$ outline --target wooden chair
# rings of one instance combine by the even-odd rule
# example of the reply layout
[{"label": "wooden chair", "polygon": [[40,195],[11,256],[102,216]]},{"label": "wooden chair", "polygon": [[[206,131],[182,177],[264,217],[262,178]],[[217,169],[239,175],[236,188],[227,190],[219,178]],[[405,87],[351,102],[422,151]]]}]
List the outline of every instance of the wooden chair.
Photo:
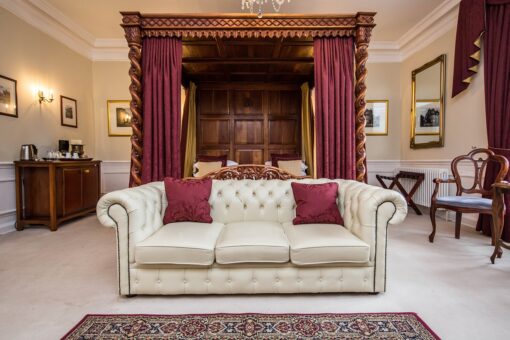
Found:
[{"label": "wooden chair", "polygon": [[[488,149],[474,149],[466,155],[459,156],[454,159],[451,164],[453,179],[434,179],[435,187],[431,200],[430,216],[433,230],[429,236],[429,240],[432,244],[436,231],[436,209],[441,208],[451,210],[456,212],[455,227],[455,238],[460,239],[460,232],[462,213],[475,213],[492,215],[492,199],[475,196],[462,196],[462,194],[480,194],[485,197],[492,196],[493,189],[487,190],[483,189],[483,183],[486,169],[489,162],[495,162],[499,163],[499,171],[494,182],[501,182],[505,177],[509,168],[509,162],[505,157],[498,155]],[[474,168],[474,177],[473,184],[469,187],[465,187],[459,171],[460,162],[467,163]],[[437,197],[440,184],[451,184],[456,183],[456,195]],[[493,241],[493,245],[495,241],[493,231]]]}]

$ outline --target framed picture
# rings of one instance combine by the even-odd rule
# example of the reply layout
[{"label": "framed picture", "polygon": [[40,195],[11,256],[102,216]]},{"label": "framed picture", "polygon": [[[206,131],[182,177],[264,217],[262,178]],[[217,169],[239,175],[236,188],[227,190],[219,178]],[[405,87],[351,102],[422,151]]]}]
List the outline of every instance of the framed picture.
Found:
[{"label": "framed picture", "polygon": [[108,129],[108,136],[131,136],[132,134],[131,119],[132,121],[132,113],[130,109],[130,100],[108,100],[107,103]]},{"label": "framed picture", "polygon": [[77,100],[64,96],[60,96],[61,98],[61,125],[71,127],[78,128],[77,117]]},{"label": "framed picture", "polygon": [[17,81],[13,79],[0,75],[0,114],[8,116],[18,118],[17,101]]},{"label": "framed picture", "polygon": [[365,114],[365,118],[366,122],[365,127],[365,131],[366,135],[388,135],[388,122],[389,100],[367,100]]},{"label": "framed picture", "polygon": [[440,100],[433,99],[431,100],[416,100],[415,129],[415,135],[439,135],[441,122],[440,119]]}]

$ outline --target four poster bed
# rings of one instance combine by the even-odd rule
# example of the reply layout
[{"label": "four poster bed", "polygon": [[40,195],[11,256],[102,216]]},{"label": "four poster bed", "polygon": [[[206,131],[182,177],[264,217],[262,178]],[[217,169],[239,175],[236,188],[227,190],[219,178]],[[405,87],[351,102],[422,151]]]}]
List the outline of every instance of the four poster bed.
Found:
[{"label": "four poster bed", "polygon": [[[183,177],[183,165],[191,147],[196,154],[218,155],[224,153],[239,163],[264,164],[273,153],[301,153],[306,147],[314,149],[314,155],[308,157],[317,177],[354,179],[366,182],[366,164],[364,118],[368,49],[375,13],[359,13],[351,15],[266,15],[262,18],[243,14],[193,15],[181,14],[143,14],[136,12],[122,12],[122,23],[129,46],[131,107],[133,128],[131,161],[130,186],[136,186],[161,179],[166,176]],[[180,87],[183,83],[188,89],[197,84],[191,100],[195,100],[194,116],[183,116],[181,129]],[[303,88],[303,83],[315,84],[315,105],[311,124],[301,108],[309,104],[309,89]],[[188,143],[190,127],[196,131],[192,143]],[[192,105],[189,94],[185,104],[185,112]]]}]

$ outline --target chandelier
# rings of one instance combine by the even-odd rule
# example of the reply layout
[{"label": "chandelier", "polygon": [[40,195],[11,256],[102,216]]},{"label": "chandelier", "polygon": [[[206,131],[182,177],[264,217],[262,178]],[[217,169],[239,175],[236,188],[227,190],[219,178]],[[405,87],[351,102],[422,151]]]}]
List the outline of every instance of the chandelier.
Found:
[{"label": "chandelier", "polygon": [[[269,2],[269,0],[242,0],[242,10],[249,9],[250,13],[254,13],[254,8],[257,12],[257,14],[259,18],[261,18],[263,13],[262,10],[263,6]],[[289,2],[290,4],[290,0],[270,0],[271,3],[275,12],[279,12],[282,5],[285,1]]]}]

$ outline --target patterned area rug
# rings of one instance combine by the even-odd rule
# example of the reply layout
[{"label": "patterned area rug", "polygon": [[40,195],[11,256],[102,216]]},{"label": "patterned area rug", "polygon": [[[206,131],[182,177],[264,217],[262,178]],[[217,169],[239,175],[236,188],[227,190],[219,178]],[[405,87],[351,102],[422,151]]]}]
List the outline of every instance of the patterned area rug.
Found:
[{"label": "patterned area rug", "polygon": [[215,314],[193,315],[87,315],[62,339],[226,339],[384,339],[440,339],[415,313],[390,313],[368,314]]}]

